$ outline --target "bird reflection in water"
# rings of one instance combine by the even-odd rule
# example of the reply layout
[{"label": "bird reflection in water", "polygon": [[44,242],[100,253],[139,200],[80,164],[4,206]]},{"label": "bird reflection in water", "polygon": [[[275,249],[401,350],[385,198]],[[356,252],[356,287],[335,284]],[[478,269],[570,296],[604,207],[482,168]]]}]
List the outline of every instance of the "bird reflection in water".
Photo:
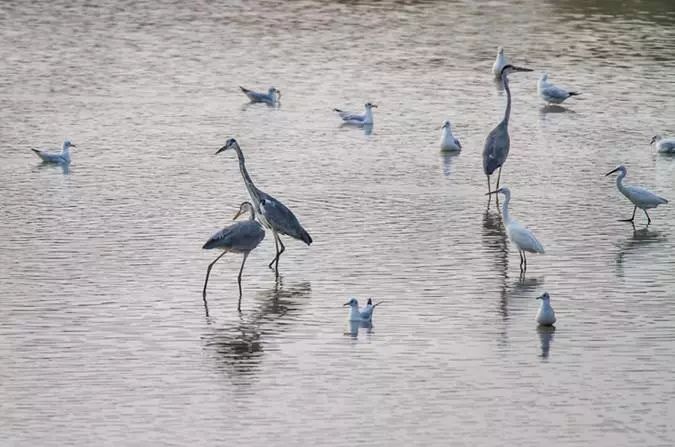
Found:
[{"label": "bird reflection in water", "polygon": [[349,335],[352,339],[357,339],[359,334],[359,330],[361,330],[367,334],[372,334],[374,326],[373,327],[372,319],[368,321],[347,321],[348,328],[348,332],[345,332],[345,335]]},{"label": "bird reflection in water", "polygon": [[641,248],[651,244],[657,244],[667,242],[667,237],[659,231],[650,231],[648,225],[638,230],[633,224],[633,231],[630,237],[624,241],[618,244],[619,248],[616,259],[616,263],[619,270],[619,276],[623,276],[623,264],[625,261],[625,257],[639,251]]},{"label": "bird reflection in water", "polygon": [[554,335],[556,328],[553,326],[541,326],[541,325],[537,327],[537,332],[539,337],[541,350],[540,358],[546,359],[549,357],[550,347],[553,340]]},{"label": "bird reflection in water", "polygon": [[37,165],[37,169],[42,170],[50,170],[52,169],[57,170],[61,170],[62,174],[64,175],[68,175],[71,173],[71,169],[70,164],[61,164],[41,162]]},{"label": "bird reflection in water", "polygon": [[500,304],[500,312],[503,319],[508,319],[507,290],[508,266],[508,260],[509,252],[507,238],[501,216],[498,212],[490,212],[488,207],[483,215],[482,238],[483,245],[489,249],[492,254],[491,258],[494,259],[495,266],[494,270],[501,279]]},{"label": "bird reflection in water", "polygon": [[223,327],[217,327],[212,319],[207,319],[208,324],[202,338],[204,342],[204,348],[217,362],[218,369],[222,370],[242,384],[249,383],[260,363],[264,349],[266,337],[280,334],[290,327],[289,323],[296,321],[304,302],[311,295],[311,286],[309,282],[303,282],[284,286],[280,275],[272,289],[260,292],[256,295],[255,302],[259,305],[250,312],[239,313],[238,320],[234,324],[230,323]]},{"label": "bird reflection in water", "polygon": [[441,154],[442,158],[443,168],[443,176],[449,177],[452,173],[453,165],[455,158],[459,156],[459,152],[449,153],[446,152]]}]

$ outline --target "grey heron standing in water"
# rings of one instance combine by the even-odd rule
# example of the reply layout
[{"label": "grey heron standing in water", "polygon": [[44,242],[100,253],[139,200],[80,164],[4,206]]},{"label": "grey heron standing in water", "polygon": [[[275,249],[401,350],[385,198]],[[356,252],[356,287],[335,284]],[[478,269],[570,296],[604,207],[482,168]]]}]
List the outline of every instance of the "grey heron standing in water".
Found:
[{"label": "grey heron standing in water", "polygon": [[208,316],[208,309],[206,299],[206,290],[211,269],[216,262],[228,252],[239,253],[243,253],[243,258],[238,277],[239,295],[239,301],[238,308],[240,311],[241,300],[242,294],[241,281],[244,265],[248,256],[252,250],[256,248],[265,236],[265,232],[262,226],[255,219],[255,211],[253,205],[249,202],[243,202],[233,219],[234,221],[241,215],[247,212],[250,213],[248,221],[238,222],[224,228],[215,234],[203,245],[202,249],[211,249],[215,248],[222,249],[223,253],[216,258],[208,267],[203,289],[203,298],[207,316]]},{"label": "grey heron standing in water", "polygon": [[506,64],[501,71],[501,77],[507,96],[507,102],[503,119],[488,135],[484,144],[483,157],[483,163],[484,171],[487,177],[488,185],[488,192],[492,191],[490,184],[490,176],[499,167],[499,172],[497,182],[497,188],[499,188],[499,184],[502,166],[508,156],[510,145],[510,139],[508,131],[508,124],[510,116],[512,99],[509,86],[508,75],[513,72],[526,72],[534,70]]},{"label": "grey heron standing in water", "polygon": [[259,218],[263,225],[272,230],[275,240],[276,256],[268,265],[271,269],[273,264],[275,265],[275,272],[278,277],[278,265],[281,254],[285,251],[285,247],[279,235],[281,234],[290,236],[309,245],[314,241],[309,234],[302,226],[292,211],[279,201],[256,187],[251,178],[246,168],[244,156],[240,147],[234,138],[230,138],[223,147],[218,150],[216,154],[232,148],[237,154],[241,174],[248,192],[256,209],[259,214]]}]

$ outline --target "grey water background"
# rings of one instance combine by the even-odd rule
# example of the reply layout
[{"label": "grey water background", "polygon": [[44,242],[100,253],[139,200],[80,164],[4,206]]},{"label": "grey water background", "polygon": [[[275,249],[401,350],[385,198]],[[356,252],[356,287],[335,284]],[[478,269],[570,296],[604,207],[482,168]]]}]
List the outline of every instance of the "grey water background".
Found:
[{"label": "grey water background", "polygon": [[[61,0],[0,3],[0,127],[3,149],[0,153],[0,445],[384,445],[672,445],[675,438],[675,278],[674,271],[675,159],[655,153],[647,144],[654,133],[675,134],[675,8],[671,2],[510,1],[506,2],[395,2],[389,1],[205,2],[154,1],[97,3]],[[241,315],[236,312],[239,255],[227,255],[214,267],[209,288],[210,319],[205,317],[200,293],[206,267],[218,253],[200,250],[206,238],[230,221],[246,194],[233,153],[213,154],[231,136],[238,138],[257,186],[289,204],[315,239],[311,248],[287,238],[279,282],[266,266],[275,253],[271,233],[247,260]],[[535,231],[548,253],[530,257],[527,276],[519,278],[517,252],[508,244],[495,204],[488,210],[480,156],[485,135],[501,118],[506,99],[489,72],[499,44],[512,62],[535,69],[535,73],[513,75],[512,149],[501,180],[513,190],[512,215]],[[672,201],[652,212],[653,224],[646,228],[641,213],[635,228],[616,219],[629,217],[633,208],[604,174],[620,163],[628,165],[628,183],[644,185]],[[343,304],[350,296],[386,301],[375,312],[374,329],[350,336]],[[536,78],[547,69],[553,81],[584,92],[560,110],[545,109],[536,94]],[[58,146],[65,136],[77,143],[70,170],[41,166],[29,147]],[[377,102],[373,134],[340,126],[332,107],[360,109],[365,101]],[[273,84],[283,92],[281,108],[249,105],[237,86],[264,89]],[[536,329],[536,296],[548,290],[559,319],[555,332]],[[439,125],[448,117],[464,148],[458,157],[438,153]]]}]

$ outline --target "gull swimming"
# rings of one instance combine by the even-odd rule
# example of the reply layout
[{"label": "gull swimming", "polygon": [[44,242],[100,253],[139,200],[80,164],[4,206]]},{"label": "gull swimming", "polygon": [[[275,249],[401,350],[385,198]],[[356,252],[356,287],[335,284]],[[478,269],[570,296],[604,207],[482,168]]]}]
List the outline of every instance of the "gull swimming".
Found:
[{"label": "gull swimming", "polygon": [[536,316],[536,321],[543,326],[552,326],[556,322],[556,318],[555,313],[550,303],[550,295],[546,292],[535,299],[542,300]]},{"label": "gull swimming", "polygon": [[502,70],[508,63],[506,58],[504,54],[504,50],[502,46],[498,47],[498,52],[494,63],[493,64],[492,71],[496,79],[500,79]]},{"label": "gull swimming", "polygon": [[634,222],[637,207],[643,210],[648,220],[648,224],[652,223],[646,209],[656,208],[659,204],[667,204],[669,201],[644,188],[636,186],[628,186],[623,184],[623,181],[627,174],[627,168],[623,165],[619,165],[618,167],[604,175],[608,176],[616,172],[619,173],[616,179],[616,184],[619,191],[634,204],[634,210],[631,218],[621,220],[623,221]]},{"label": "gull swimming", "polygon": [[240,86],[240,88],[244,94],[248,97],[251,102],[255,103],[259,102],[268,104],[269,105],[274,105],[278,104],[281,96],[281,92],[274,87],[270,87],[267,93],[261,93],[250,90]]},{"label": "gull swimming", "polygon": [[580,95],[580,92],[569,91],[554,84],[548,81],[548,74],[544,71],[537,82],[537,91],[540,97],[549,104],[560,104],[570,97]]},{"label": "gull swimming", "polygon": [[347,124],[368,125],[373,125],[373,115],[372,108],[377,108],[378,106],[369,102],[364,105],[366,111],[362,114],[354,113],[341,110],[342,109],[335,108],[334,111],[338,113],[343,122]]},{"label": "gull swimming", "polygon": [[348,321],[371,321],[372,319],[374,308],[383,303],[381,302],[373,305],[372,298],[369,298],[365,307],[359,310],[359,304],[357,298],[351,298],[348,302],[343,304],[343,306],[350,306]]},{"label": "gull swimming", "polygon": [[71,162],[70,149],[72,147],[77,147],[69,140],[65,140],[63,143],[61,152],[57,153],[50,153],[45,150],[31,149],[43,162],[47,163],[64,164],[68,164]]},{"label": "gull swimming", "polygon": [[499,193],[503,194],[505,198],[503,204],[503,220],[509,240],[517,246],[521,258],[520,267],[521,272],[525,272],[527,268],[527,264],[525,252],[536,253],[545,253],[544,248],[531,231],[513,219],[511,218],[508,207],[511,199],[511,193],[507,186],[486,194],[495,194]]},{"label": "gull swimming", "polygon": [[440,142],[441,151],[446,152],[455,152],[460,151],[462,147],[460,141],[456,138],[454,136],[451,129],[451,124],[449,120],[444,120],[441,128],[442,130]]},{"label": "gull swimming", "polygon": [[659,153],[675,154],[675,138],[671,137],[669,138],[665,138],[660,135],[656,135],[652,137],[650,144],[655,145]]},{"label": "gull swimming", "polygon": [[208,266],[205,280],[203,288],[203,298],[208,316],[208,308],[206,302],[206,293],[209,276],[212,268],[215,263],[228,252],[239,253],[243,253],[243,258],[238,277],[239,295],[239,310],[240,308],[242,292],[241,283],[243,269],[247,258],[251,251],[256,248],[265,237],[265,231],[261,224],[255,220],[256,214],[253,205],[249,202],[243,202],[233,219],[234,220],[247,212],[249,213],[249,219],[245,221],[235,223],[224,228],[216,233],[203,245],[202,249],[220,249],[224,251],[212,262]]}]

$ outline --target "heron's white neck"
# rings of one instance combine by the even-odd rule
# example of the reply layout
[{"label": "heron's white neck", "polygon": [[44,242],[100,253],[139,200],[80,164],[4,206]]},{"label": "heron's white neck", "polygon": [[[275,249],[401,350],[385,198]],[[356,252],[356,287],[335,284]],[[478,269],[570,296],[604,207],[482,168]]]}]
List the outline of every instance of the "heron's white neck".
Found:
[{"label": "heron's white neck", "polygon": [[372,108],[367,108],[366,107],[364,124],[373,124],[373,115]]},{"label": "heron's white neck", "polygon": [[511,222],[511,218],[509,212],[509,208],[510,198],[511,198],[510,194],[505,194],[505,199],[504,197],[502,216],[503,214],[503,220],[505,225],[509,225]]}]

